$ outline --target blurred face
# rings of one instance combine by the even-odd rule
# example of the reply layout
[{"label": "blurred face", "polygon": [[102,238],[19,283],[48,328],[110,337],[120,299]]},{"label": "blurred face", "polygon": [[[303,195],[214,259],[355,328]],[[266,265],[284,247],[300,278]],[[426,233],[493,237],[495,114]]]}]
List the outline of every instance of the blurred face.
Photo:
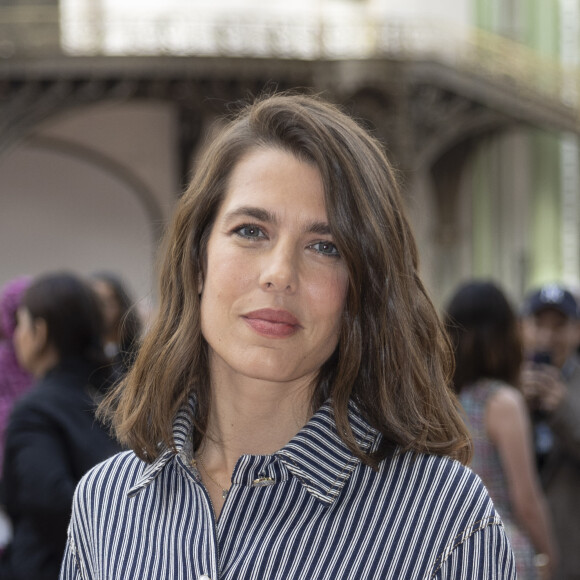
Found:
[{"label": "blurred face", "polygon": [[38,376],[38,368],[42,352],[46,344],[46,335],[37,323],[32,318],[28,309],[22,307],[17,310],[17,325],[15,329],[13,340],[17,358],[19,363],[23,368]]},{"label": "blurred face", "polygon": [[554,366],[561,368],[578,345],[580,337],[578,322],[567,317],[556,309],[546,308],[533,315],[527,317],[523,320],[522,325],[524,348],[527,354],[531,355],[536,352],[550,352]]},{"label": "blurred face", "polygon": [[201,304],[202,332],[210,347],[210,366],[212,375],[229,378],[242,377],[278,382],[313,381],[320,367],[330,356],[337,346],[347,289],[347,270],[334,243],[328,224],[321,177],[316,167],[299,160],[289,153],[274,149],[257,149],[241,160],[232,173],[227,190],[208,241],[206,277],[200,288],[202,292]]},{"label": "blurred face", "polygon": [[114,291],[108,283],[102,280],[92,280],[92,286],[99,299],[102,309],[106,338],[114,341],[121,316],[121,309]]}]

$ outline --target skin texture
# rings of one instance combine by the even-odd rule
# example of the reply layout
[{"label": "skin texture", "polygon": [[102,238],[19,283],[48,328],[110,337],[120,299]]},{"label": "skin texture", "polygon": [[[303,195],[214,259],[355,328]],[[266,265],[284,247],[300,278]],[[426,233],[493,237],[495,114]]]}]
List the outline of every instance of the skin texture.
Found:
[{"label": "skin texture", "polygon": [[319,368],[336,349],[346,296],[348,275],[328,228],[322,181],[317,168],[282,150],[258,148],[242,159],[234,170],[208,242],[206,277],[200,284],[202,332],[209,345],[213,400],[207,437],[197,454],[202,457],[201,472],[218,516],[223,504],[220,487],[226,488],[237,459],[244,453],[266,454],[275,452],[297,433],[309,417],[311,389]]},{"label": "skin texture", "polygon": [[[550,569],[554,566],[557,559],[556,551],[552,539],[551,527],[545,500],[541,491],[530,443],[532,436],[528,413],[523,396],[513,387],[500,388],[489,400],[485,412],[485,422],[488,435],[498,450],[508,484],[508,490],[517,520],[527,532],[537,552],[545,554],[550,558]],[[546,578],[550,577],[549,570],[545,570]]]}]

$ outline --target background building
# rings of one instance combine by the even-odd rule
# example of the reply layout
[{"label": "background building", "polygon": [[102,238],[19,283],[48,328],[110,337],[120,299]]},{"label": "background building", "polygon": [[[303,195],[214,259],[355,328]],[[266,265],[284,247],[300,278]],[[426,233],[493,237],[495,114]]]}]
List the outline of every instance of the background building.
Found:
[{"label": "background building", "polygon": [[188,177],[195,154],[215,119],[228,112],[228,104],[272,88],[320,91],[364,120],[382,139],[401,173],[407,204],[420,247],[423,274],[437,302],[442,301],[459,280],[474,275],[498,279],[517,300],[529,285],[558,278],[577,286],[580,273],[578,145],[578,38],[580,0],[415,0],[402,3],[388,0],[177,0],[74,0],[14,1],[0,5],[0,284],[14,275],[66,268],[83,273],[110,268],[126,278],[137,297],[154,301],[153,267],[160,234]]}]

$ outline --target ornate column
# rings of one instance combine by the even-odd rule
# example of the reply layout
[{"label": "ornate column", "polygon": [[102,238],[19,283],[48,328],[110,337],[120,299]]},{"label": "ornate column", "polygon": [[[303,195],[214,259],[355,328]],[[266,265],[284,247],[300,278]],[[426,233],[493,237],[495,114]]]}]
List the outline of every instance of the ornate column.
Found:
[{"label": "ornate column", "polygon": [[[565,133],[562,137],[560,147],[560,173],[562,202],[561,209],[562,279],[566,283],[577,288],[580,283],[580,153],[577,135],[570,133]],[[563,65],[577,67],[580,63],[580,48],[578,42],[580,31],[580,4],[578,0],[560,0],[560,52]],[[562,95],[566,102],[574,103],[578,102],[578,88],[574,78],[564,80]]]}]

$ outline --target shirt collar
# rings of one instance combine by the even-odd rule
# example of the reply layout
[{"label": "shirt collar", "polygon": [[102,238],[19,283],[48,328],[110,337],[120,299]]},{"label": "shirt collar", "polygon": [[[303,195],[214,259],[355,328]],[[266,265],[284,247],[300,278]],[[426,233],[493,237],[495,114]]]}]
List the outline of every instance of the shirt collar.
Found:
[{"label": "shirt collar", "polygon": [[[327,401],[290,442],[274,455],[301,483],[309,493],[325,504],[331,505],[337,497],[360,461],[348,448],[338,435],[330,401]],[[348,408],[348,417],[356,441],[363,452],[371,452],[376,449],[380,439],[380,433],[368,424],[361,416],[356,405],[351,401]],[[173,430],[175,449],[178,455],[188,447],[193,427],[192,419],[195,403],[192,398],[177,415],[174,421]],[[164,449],[153,463],[146,466],[138,480],[128,493],[129,497],[136,495],[156,478],[167,464],[177,456],[173,449]]]},{"label": "shirt collar", "polygon": [[[340,438],[337,431],[331,404],[328,400],[313,416],[301,431],[283,448],[275,454],[286,466],[289,471],[300,480],[303,485],[311,494],[324,503],[331,504],[337,497],[360,461],[348,448]],[[348,411],[349,421],[357,444],[365,452],[374,451],[379,439],[379,433],[362,418],[355,404],[350,401]]]},{"label": "shirt collar", "polygon": [[136,482],[128,491],[128,496],[133,497],[153,482],[167,464],[169,462],[182,452],[187,443],[191,439],[190,435],[193,428],[192,418],[194,413],[194,400],[192,396],[187,404],[179,411],[174,420],[173,427],[173,435],[175,450],[164,447],[160,454],[151,464],[147,464],[145,468]]}]

